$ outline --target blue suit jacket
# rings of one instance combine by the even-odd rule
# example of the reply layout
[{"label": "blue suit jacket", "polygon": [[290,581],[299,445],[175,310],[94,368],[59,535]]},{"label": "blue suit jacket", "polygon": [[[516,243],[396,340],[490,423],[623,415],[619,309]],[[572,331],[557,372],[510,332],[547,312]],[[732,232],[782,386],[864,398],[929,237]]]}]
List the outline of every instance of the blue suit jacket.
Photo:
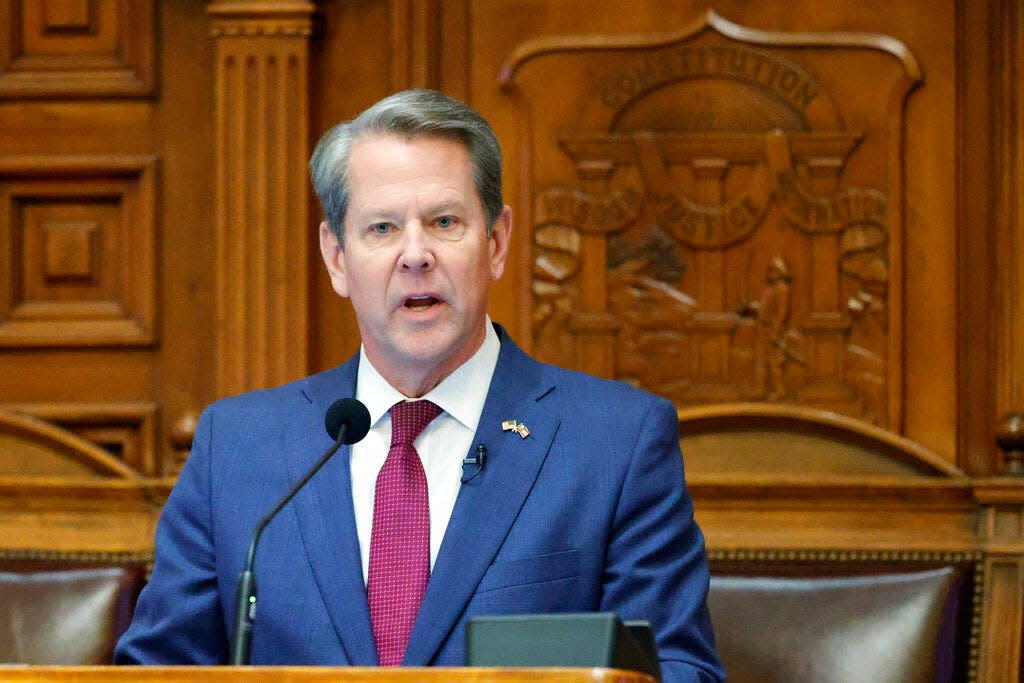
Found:
[{"label": "blue suit jacket", "polygon": [[[709,581],[703,542],[684,483],[675,409],[669,402],[628,386],[541,364],[526,356],[499,327],[502,348],[473,444],[486,444],[488,456],[484,470],[461,488],[405,654],[404,665],[464,665],[464,624],[474,615],[557,612],[614,611],[624,618],[649,619],[654,625],[666,681],[715,680],[722,677],[705,602]],[[338,368],[270,390],[254,392],[215,403],[201,417],[190,456],[165,507],[156,532],[156,560],[151,580],[141,595],[131,627],[117,646],[117,663],[221,663],[227,661],[234,620],[236,585],[255,523],[332,444],[323,427],[324,412],[336,398],[354,395],[358,356]],[[342,448],[265,530],[255,562],[259,594],[252,649],[252,663],[377,665],[354,519],[347,447]],[[526,423],[529,438],[501,430],[501,422],[512,417]]]}]

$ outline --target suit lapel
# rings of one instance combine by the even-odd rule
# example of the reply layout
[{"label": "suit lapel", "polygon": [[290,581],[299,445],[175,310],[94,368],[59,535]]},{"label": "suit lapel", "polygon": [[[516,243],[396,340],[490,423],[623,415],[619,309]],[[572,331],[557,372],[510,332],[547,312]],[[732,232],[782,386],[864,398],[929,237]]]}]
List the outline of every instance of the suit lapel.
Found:
[{"label": "suit lapel", "polygon": [[[403,664],[417,666],[427,665],[458,621],[481,579],[495,557],[531,488],[543,463],[559,425],[558,420],[542,410],[539,401],[552,387],[542,382],[541,366],[521,352],[499,328],[502,347],[473,444],[485,444],[488,455],[484,470],[461,488],[409,641]],[[514,418],[527,424],[531,434],[526,438],[501,429],[501,421]]]},{"label": "suit lapel", "polygon": [[[371,666],[378,664],[361,568],[360,553],[353,509],[348,446],[343,446],[294,500],[301,537],[321,595],[334,627],[351,664]],[[303,390],[317,419],[321,421],[331,403],[338,398],[354,395],[358,355],[345,364],[329,372],[310,377],[304,385]],[[332,444],[324,429],[300,436],[295,451],[301,457],[287,458],[290,481],[297,481]]]}]

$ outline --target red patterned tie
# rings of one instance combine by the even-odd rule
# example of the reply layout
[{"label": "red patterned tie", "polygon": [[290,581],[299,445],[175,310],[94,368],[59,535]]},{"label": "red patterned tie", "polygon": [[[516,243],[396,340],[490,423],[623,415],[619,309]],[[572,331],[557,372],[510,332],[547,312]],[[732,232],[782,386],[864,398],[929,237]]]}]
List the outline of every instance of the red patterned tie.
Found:
[{"label": "red patterned tie", "polygon": [[376,481],[368,579],[368,602],[380,664],[384,666],[400,665],[429,578],[430,524],[427,483],[420,458],[412,443],[426,425],[443,411],[428,400],[412,402],[400,402],[391,408],[392,430],[391,448]]}]

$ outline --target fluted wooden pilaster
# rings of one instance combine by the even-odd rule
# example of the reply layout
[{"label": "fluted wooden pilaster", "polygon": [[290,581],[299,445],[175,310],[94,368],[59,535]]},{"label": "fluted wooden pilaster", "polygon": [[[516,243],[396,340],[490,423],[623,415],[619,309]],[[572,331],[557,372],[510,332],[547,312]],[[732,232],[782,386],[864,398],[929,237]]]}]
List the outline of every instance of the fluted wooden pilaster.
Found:
[{"label": "fluted wooden pilaster", "polygon": [[221,0],[207,5],[215,51],[216,220],[216,363],[219,396],[277,384],[301,376],[308,371],[308,249],[310,234],[306,164],[308,157],[309,44],[315,4],[302,0]]}]

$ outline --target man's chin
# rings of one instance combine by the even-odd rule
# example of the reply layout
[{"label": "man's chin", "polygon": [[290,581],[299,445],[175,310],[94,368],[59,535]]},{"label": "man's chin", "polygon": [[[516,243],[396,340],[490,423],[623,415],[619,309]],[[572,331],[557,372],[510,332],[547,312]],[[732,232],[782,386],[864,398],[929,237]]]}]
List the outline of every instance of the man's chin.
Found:
[{"label": "man's chin", "polygon": [[424,370],[428,370],[454,362],[456,367],[470,357],[475,349],[470,349],[471,338],[454,334],[450,330],[436,329],[420,330],[403,336],[396,346],[396,350],[409,366]]}]

